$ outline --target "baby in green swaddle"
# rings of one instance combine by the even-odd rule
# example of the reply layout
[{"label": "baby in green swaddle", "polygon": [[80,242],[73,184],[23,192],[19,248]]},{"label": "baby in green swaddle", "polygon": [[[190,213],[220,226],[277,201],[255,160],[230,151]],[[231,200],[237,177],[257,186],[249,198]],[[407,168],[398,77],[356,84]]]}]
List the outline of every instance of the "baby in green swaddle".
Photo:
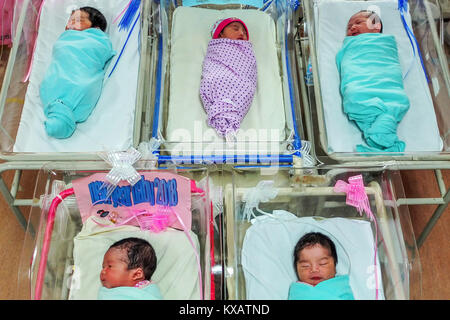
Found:
[{"label": "baby in green swaddle", "polygon": [[302,236],[295,246],[294,253],[294,266],[299,281],[292,283],[289,289],[288,300],[354,300],[353,293],[349,283],[349,275],[343,275],[336,276],[336,266],[338,259],[335,246],[330,238],[321,233],[316,232],[312,232]]},{"label": "baby in green swaddle", "polygon": [[348,21],[345,40],[342,47],[336,56],[336,62],[340,77],[340,91],[342,96],[343,110],[350,120],[354,121],[362,132],[365,143],[356,146],[356,152],[403,152],[406,144],[397,137],[397,127],[409,108],[409,100],[404,89],[402,71],[399,60],[397,44],[394,36],[382,33],[382,23],[377,13],[371,11],[363,10],[353,15]]},{"label": "baby in green swaddle", "polygon": [[360,34],[367,33],[382,33],[382,22],[378,15],[374,11],[362,10],[353,15],[349,20],[347,26],[347,31],[346,36],[356,36]]},{"label": "baby in green swaddle", "polygon": [[104,256],[100,278],[102,285],[97,296],[99,300],[161,300],[163,299],[157,285],[150,280],[156,268],[157,260],[155,252],[153,248],[147,241],[137,238],[127,238],[114,243],[107,251]]}]

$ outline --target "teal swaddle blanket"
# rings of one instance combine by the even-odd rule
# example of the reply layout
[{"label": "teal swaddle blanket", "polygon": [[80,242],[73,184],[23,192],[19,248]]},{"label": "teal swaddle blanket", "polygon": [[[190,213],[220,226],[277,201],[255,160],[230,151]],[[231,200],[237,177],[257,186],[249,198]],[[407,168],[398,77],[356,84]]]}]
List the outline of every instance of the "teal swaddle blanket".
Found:
[{"label": "teal swaddle blanket", "polygon": [[296,282],[292,283],[289,289],[288,300],[354,300],[354,296],[351,288],[349,282],[349,275],[344,275],[342,276],[337,276],[333,278],[323,281],[314,286],[301,282]]},{"label": "teal swaddle blanket", "polygon": [[132,287],[117,287],[108,289],[102,286],[99,290],[98,295],[98,300],[162,300],[163,298],[160,292],[159,287],[155,284],[151,284],[142,288]]},{"label": "teal swaddle blanket", "polygon": [[336,57],[336,61],[341,80],[340,89],[343,100],[343,109],[350,120],[354,120],[361,131],[368,146],[362,145],[356,145],[356,152],[374,152],[378,151],[397,152],[403,152],[405,148],[405,143],[399,140],[397,134],[397,126],[409,108],[409,100],[404,90],[401,67],[399,62],[397,45],[394,36],[376,33],[368,33],[355,36],[349,36],[344,39],[343,45]]},{"label": "teal swaddle blanket", "polygon": [[47,135],[57,138],[69,138],[76,129],[76,123],[84,122],[92,112],[101,94],[106,66],[115,53],[112,48],[112,44],[107,34],[97,28],[90,28],[83,31],[69,30],[63,32],[54,45],[52,53],[52,59],[40,87],[40,98],[43,103],[44,113],[47,119],[44,123]]}]

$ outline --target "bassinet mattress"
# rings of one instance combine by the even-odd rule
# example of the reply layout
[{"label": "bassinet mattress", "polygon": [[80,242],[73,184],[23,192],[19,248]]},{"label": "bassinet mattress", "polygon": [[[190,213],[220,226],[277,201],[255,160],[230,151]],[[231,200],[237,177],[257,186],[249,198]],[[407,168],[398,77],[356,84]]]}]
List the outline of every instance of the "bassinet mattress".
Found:
[{"label": "bassinet mattress", "polygon": [[[101,286],[100,275],[104,254],[113,243],[126,237],[137,237],[147,240],[154,248],[157,258],[157,267],[151,279],[159,286],[163,298],[171,300],[200,299],[197,261],[194,250],[184,232],[170,228],[163,232],[157,233],[142,231],[137,227],[132,226],[110,227],[101,227],[93,221],[93,217],[89,217],[85,222],[81,231],[74,239],[74,248],[73,252],[74,262],[74,272],[70,289],[69,299],[77,300],[81,299],[86,300],[97,299],[98,290]],[[197,236],[191,232],[190,234],[198,250],[199,246]]]},{"label": "bassinet mattress", "polygon": [[[168,141],[179,141],[189,146],[190,142],[204,142],[203,147],[222,146],[224,139],[217,135],[214,129],[207,126],[207,116],[202,104],[199,93],[203,61],[211,35],[211,29],[216,20],[228,17],[238,17],[245,22],[249,30],[249,39],[252,43],[257,63],[257,89],[251,106],[241,125],[241,131],[238,135],[238,141],[284,141],[286,122],[282,86],[276,40],[275,24],[270,16],[257,10],[238,10],[234,9],[220,10],[186,7],[179,7],[174,11],[171,35],[170,68],[170,91],[166,135]],[[250,140],[255,136],[257,140]]]},{"label": "bassinet mattress", "polygon": [[[13,152],[86,152],[124,150],[132,145],[135,106],[139,65],[139,21],[134,29],[126,48],[113,74],[107,78],[129,33],[124,30],[119,32],[117,24],[112,24],[114,20],[127,5],[130,0],[110,0],[106,1],[86,0],[48,0],[44,2],[41,14],[40,24],[33,61],[33,65]],[[103,90],[100,98],[92,113],[85,122],[77,124],[77,128],[72,136],[66,139],[56,139],[47,135],[44,126],[45,117],[39,93],[40,84],[51,61],[53,44],[64,30],[67,21],[72,10],[84,6],[91,6],[97,8],[104,14],[108,24],[107,30],[116,53],[107,68]]]},{"label": "bassinet mattress", "polygon": [[[293,250],[300,237],[309,232],[320,232],[330,237],[337,247],[338,263],[336,267],[337,275],[349,274],[351,284],[355,299],[375,299],[376,295],[375,289],[374,256],[374,241],[370,222],[361,220],[338,218],[297,217],[291,213],[281,210],[277,210],[272,213],[279,219],[266,216],[262,216],[252,220],[252,225],[246,232],[243,243],[242,252],[242,266],[244,271],[247,299],[256,299],[283,300],[287,299],[290,284],[297,280],[293,265]],[[377,260],[379,290],[379,298],[384,299],[381,281],[381,275],[379,265]]]},{"label": "bassinet mattress", "polygon": [[[357,144],[365,144],[361,132],[353,122],[349,121],[342,108],[342,101],[339,88],[340,80],[335,60],[336,55],[342,45],[348,20],[356,12],[367,9],[374,11],[378,6],[383,28],[383,33],[394,35],[397,43],[401,67],[404,75],[410,70],[404,81],[404,87],[410,101],[410,108],[398,126],[397,132],[399,139],[406,143],[405,152],[430,151],[441,151],[443,146],[440,136],[432,100],[426,78],[423,71],[418,53],[414,56],[412,46],[402,23],[397,0],[369,1],[316,0],[315,5],[315,22],[319,73],[328,145],[328,152],[355,152]],[[411,17],[409,11],[405,16],[410,27],[411,25]]]}]

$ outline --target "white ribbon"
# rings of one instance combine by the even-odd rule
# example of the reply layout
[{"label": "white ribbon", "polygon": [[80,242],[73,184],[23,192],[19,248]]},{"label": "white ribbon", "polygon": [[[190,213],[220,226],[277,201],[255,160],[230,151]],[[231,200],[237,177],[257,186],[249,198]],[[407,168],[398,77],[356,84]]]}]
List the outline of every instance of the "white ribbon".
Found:
[{"label": "white ribbon", "polygon": [[108,199],[120,181],[126,181],[132,186],[138,182],[142,178],[137,171],[133,166],[141,157],[141,153],[133,148],[131,148],[126,151],[114,152],[109,152],[101,154],[100,155],[106,162],[112,166],[112,168],[106,176],[103,184],[101,188],[106,187],[107,191],[106,199]]},{"label": "white ribbon", "polygon": [[273,186],[274,182],[270,180],[263,180],[258,183],[257,186],[251,189],[244,195],[243,200],[245,202],[245,206],[243,212],[243,218],[249,221],[254,216],[253,209],[256,208],[258,209],[259,202],[265,202],[269,201],[273,199],[277,196],[278,191]]}]

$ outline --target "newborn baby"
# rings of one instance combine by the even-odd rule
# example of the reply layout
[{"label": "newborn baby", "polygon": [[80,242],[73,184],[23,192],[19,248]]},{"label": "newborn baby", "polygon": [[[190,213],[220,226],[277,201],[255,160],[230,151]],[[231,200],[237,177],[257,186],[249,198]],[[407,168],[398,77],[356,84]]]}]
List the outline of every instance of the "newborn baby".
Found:
[{"label": "newborn baby", "polygon": [[64,31],[55,43],[52,52],[52,59],[40,87],[40,96],[44,109],[44,113],[47,119],[44,123],[46,132],[49,136],[61,139],[70,137],[74,133],[77,123],[84,122],[92,112],[101,94],[106,65],[114,55],[111,42],[105,31],[107,26],[106,18],[96,9],[91,7],[84,7],[73,11]]},{"label": "newborn baby", "polygon": [[338,260],[334,243],[326,236],[320,233],[308,233],[299,239],[294,250],[294,266],[299,281],[292,283],[289,289],[288,300],[354,300],[353,293],[349,283],[349,279],[348,275],[336,276],[336,265]]},{"label": "newborn baby", "polygon": [[97,296],[99,300],[161,300],[162,298],[159,288],[156,284],[151,281],[151,277],[156,269],[157,261],[156,255],[154,249],[147,241],[137,238],[125,238],[114,243],[107,251],[104,256],[100,278],[102,285]]},{"label": "newborn baby", "polygon": [[220,136],[233,139],[252,103],[257,83],[257,67],[252,45],[248,40],[249,36],[248,29],[242,20],[235,18],[227,18],[216,22],[212,31],[212,39],[209,43],[203,65],[200,89],[200,96],[205,110],[208,116],[208,125],[214,128]]},{"label": "newborn baby", "polygon": [[382,34],[382,22],[375,12],[363,10],[353,15],[348,22],[346,37],[342,47],[336,57],[336,61],[341,80],[340,89],[343,100],[343,109],[349,119],[354,121],[362,132],[366,145],[356,145],[356,152],[403,152],[406,144],[397,137],[397,126],[409,108],[409,100],[404,90],[401,67],[399,61],[397,45],[394,36]]}]

